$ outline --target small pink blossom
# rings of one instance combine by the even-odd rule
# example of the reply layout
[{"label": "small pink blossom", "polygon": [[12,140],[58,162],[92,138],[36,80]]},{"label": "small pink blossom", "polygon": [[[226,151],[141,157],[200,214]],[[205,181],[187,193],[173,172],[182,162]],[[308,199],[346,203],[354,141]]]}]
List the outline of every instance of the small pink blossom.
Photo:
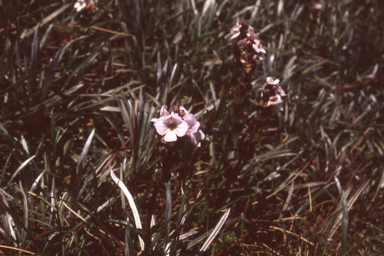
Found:
[{"label": "small pink blossom", "polygon": [[170,115],[160,117],[160,118],[154,121],[154,125],[156,129],[157,133],[164,137],[164,141],[168,142],[172,142],[177,140],[177,137],[181,137],[185,136],[189,128],[187,123],[181,119],[181,117],[176,114],[172,111]]},{"label": "small pink blossom", "polygon": [[269,84],[274,86],[272,87],[275,93],[281,96],[286,96],[285,92],[283,90],[279,85],[279,79],[273,80],[273,78],[271,77],[267,77],[266,82],[266,84],[264,84],[264,87]]},{"label": "small pink blossom", "polygon": [[202,146],[201,145],[201,143],[199,141],[205,138],[205,137],[204,133],[200,130],[199,131],[200,124],[201,123],[197,121],[193,114],[189,113],[183,106],[180,106],[180,112],[184,113],[183,114],[183,120],[188,124],[189,128],[186,134],[186,136],[188,136],[193,144],[198,147]]},{"label": "small pink blossom", "polygon": [[283,102],[280,95],[275,95],[277,96],[272,96],[269,98],[268,105],[269,106],[279,105],[279,104],[283,103]]},{"label": "small pink blossom", "polygon": [[[165,105],[163,105],[159,111],[160,115],[160,118],[166,116],[170,115],[169,114],[169,112],[167,110],[168,107]],[[159,120],[158,118],[153,118],[149,121],[154,122],[155,122]]]},{"label": "small pink blossom", "polygon": [[194,133],[190,130],[188,130],[186,134],[190,139],[190,140],[195,146],[200,147],[201,147],[201,145],[200,141],[204,139],[205,138],[205,134],[200,130],[197,131],[199,132]]},{"label": "small pink blossom", "polygon": [[74,8],[75,8],[77,12],[79,12],[85,8],[87,6],[84,0],[79,0],[75,3]]},{"label": "small pink blossom", "polygon": [[313,6],[314,9],[321,11],[322,9],[322,5],[319,3],[315,3]]},{"label": "small pink blossom", "polygon": [[264,58],[262,56],[255,54],[252,56],[252,60],[258,62],[262,61]]},{"label": "small pink blossom", "polygon": [[263,86],[263,87],[258,90],[261,91],[261,98],[259,104],[264,107],[274,106],[274,110],[282,110],[282,105],[283,101],[281,98],[282,96],[286,96],[285,92],[283,90],[279,85],[279,79],[274,80],[273,78],[269,77],[266,79],[266,83]]},{"label": "small pink blossom", "polygon": [[317,16],[319,19],[323,10],[323,6],[319,3],[315,3],[313,6],[313,9],[317,12]]},{"label": "small pink blossom", "polygon": [[204,134],[200,129],[199,131],[200,124],[192,113],[190,113],[182,106],[179,107],[175,106],[172,109],[171,114],[169,114],[167,106],[163,105],[159,111],[160,115],[160,118],[152,118],[151,121],[154,122],[154,125],[158,134],[164,136],[164,142],[173,142],[177,140],[177,137],[187,136],[194,145],[200,147],[199,141],[205,138]]},{"label": "small pink blossom", "polygon": [[253,49],[256,53],[266,53],[265,49],[263,48],[260,42],[261,41],[256,38],[258,37],[248,37],[244,39],[239,41],[238,44],[239,47],[243,50],[247,49],[249,50]]},{"label": "small pink blossom", "polygon": [[254,29],[245,22],[239,21],[236,25],[231,28],[231,32],[224,37],[225,39],[226,40],[231,41],[236,38],[240,36],[242,34],[244,34],[245,37],[247,33],[254,33]]},{"label": "small pink blossom", "polygon": [[197,122],[198,123],[196,119],[193,114],[190,113],[182,106],[179,107],[181,113],[183,114],[182,117],[183,119],[188,125],[190,127],[194,126]]},{"label": "small pink blossom", "polygon": [[165,105],[163,105],[160,110],[159,113],[160,111],[160,117],[167,116],[169,115],[169,112],[167,111],[168,107]]}]

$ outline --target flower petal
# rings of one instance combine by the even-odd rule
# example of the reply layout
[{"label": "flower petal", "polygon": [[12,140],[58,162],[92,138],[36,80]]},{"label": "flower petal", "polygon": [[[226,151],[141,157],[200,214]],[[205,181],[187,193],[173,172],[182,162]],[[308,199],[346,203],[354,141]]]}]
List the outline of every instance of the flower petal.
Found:
[{"label": "flower petal", "polygon": [[154,122],[155,122],[159,120],[158,118],[153,118],[149,121]]},{"label": "flower petal", "polygon": [[247,44],[247,40],[245,39],[243,39],[239,41],[238,44],[239,47],[243,47],[241,48],[243,51],[244,46],[245,48]]},{"label": "flower petal", "polygon": [[169,120],[170,116],[166,116],[168,117],[163,117],[159,119],[154,124],[155,127],[157,132],[161,135],[164,136],[167,132],[169,129]]},{"label": "flower petal", "polygon": [[199,140],[203,140],[205,137],[205,135],[200,129],[197,136],[196,134],[196,138]]},{"label": "flower petal", "polygon": [[177,141],[177,138],[175,130],[171,131],[172,130],[169,130],[164,137],[164,141],[169,142]]},{"label": "flower petal", "polygon": [[179,108],[182,112],[183,110],[185,114],[186,114],[190,113],[182,106],[180,106]]},{"label": "flower petal", "polygon": [[171,114],[171,118],[172,117],[177,127],[182,122],[183,122],[182,118],[177,114],[175,114],[172,110]]},{"label": "flower petal", "polygon": [[200,126],[200,122],[196,122],[193,126],[190,126],[189,130],[194,133],[198,132],[198,130]]},{"label": "flower petal", "polygon": [[280,96],[281,95],[275,95],[277,96],[272,96],[270,97],[268,102],[268,106],[273,105],[278,105],[282,103],[283,102]]},{"label": "flower petal", "polygon": [[195,134],[190,131],[189,130],[186,134],[186,137],[187,135],[190,139],[191,143],[195,145],[196,147],[198,143],[198,141],[196,139]]},{"label": "flower petal", "polygon": [[168,107],[165,105],[163,105],[160,110],[160,117],[167,116],[169,115],[169,112],[167,110]]},{"label": "flower petal", "polygon": [[239,36],[240,34],[240,32],[238,32],[233,35],[232,36],[229,40],[231,40]]},{"label": "flower petal", "polygon": [[232,33],[228,33],[230,34],[225,35],[224,39],[227,40],[229,40],[232,35]]},{"label": "flower petal", "polygon": [[272,77],[267,77],[266,79],[266,83],[269,84],[273,84],[273,80],[274,81]]},{"label": "flower petal", "polygon": [[196,119],[193,114],[189,113],[188,113],[183,116],[183,120],[187,123],[189,127],[191,127],[195,125],[196,125],[197,122]]},{"label": "flower petal", "polygon": [[186,132],[187,132],[189,127],[188,128],[188,124],[184,121],[182,121],[174,130],[177,135],[177,136],[181,137],[185,136]]}]

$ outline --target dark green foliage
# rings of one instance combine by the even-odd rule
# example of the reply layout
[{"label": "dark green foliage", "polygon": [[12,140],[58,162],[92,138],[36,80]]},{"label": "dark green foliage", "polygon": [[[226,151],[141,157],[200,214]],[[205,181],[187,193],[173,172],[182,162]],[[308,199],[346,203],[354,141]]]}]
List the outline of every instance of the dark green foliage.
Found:
[{"label": "dark green foliage", "polygon": [[[353,1],[327,1],[318,12],[309,1],[224,1],[98,0],[95,9],[90,5],[79,13],[73,7],[75,1],[1,1],[0,13],[1,54],[0,59],[0,213],[0,254],[73,255],[137,255],[141,250],[139,236],[146,242],[142,255],[196,255],[227,209],[231,208],[228,219],[204,255],[383,255],[384,155],[384,89],[382,75],[384,71],[384,3],[379,0]],[[206,136],[201,148],[195,148],[183,137],[171,146],[163,144],[150,119],[159,117],[157,111],[163,104],[183,106],[196,115]],[[248,76],[243,74],[241,64],[224,37],[238,20],[243,20],[255,28],[267,53]],[[259,90],[267,77],[278,79],[285,92],[283,112],[277,114],[259,106]],[[143,227],[137,230],[131,207],[109,173],[111,166],[133,196]]]}]

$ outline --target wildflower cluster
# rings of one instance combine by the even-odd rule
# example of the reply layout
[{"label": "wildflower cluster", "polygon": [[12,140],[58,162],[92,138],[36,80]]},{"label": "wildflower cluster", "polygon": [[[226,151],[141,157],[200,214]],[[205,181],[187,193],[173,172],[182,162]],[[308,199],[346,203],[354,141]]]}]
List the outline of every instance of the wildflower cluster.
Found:
[{"label": "wildflower cluster", "polygon": [[78,1],[74,4],[74,8],[75,8],[77,12],[81,12],[84,9],[91,10],[91,11],[95,9],[95,2],[92,0],[76,0]]},{"label": "wildflower cluster", "polygon": [[157,132],[162,136],[164,136],[164,142],[172,142],[177,141],[177,137],[188,137],[190,142],[196,146],[200,148],[201,144],[199,141],[205,138],[205,134],[200,130],[200,122],[198,122],[193,114],[188,112],[183,106],[178,107],[174,106],[171,111],[171,113],[169,113],[167,105],[163,105],[160,110],[160,118],[152,118],[151,121],[153,122]]},{"label": "wildflower cluster", "polygon": [[[259,39],[255,33],[253,28],[245,22],[241,21],[232,28],[230,33],[225,36],[225,39],[231,42],[233,46],[236,59],[242,63],[243,68],[246,73],[251,73],[251,75],[246,77],[245,83],[250,83],[251,78],[257,62],[258,62],[264,59],[261,53],[266,53],[265,49],[263,48]],[[268,77],[265,84],[259,90],[261,93],[261,98],[259,102],[260,106],[265,107],[273,106],[273,110],[282,110],[282,101],[281,97],[286,95],[279,85],[279,80]]]},{"label": "wildflower cluster", "polygon": [[261,53],[266,53],[265,49],[263,48],[259,39],[255,33],[253,28],[245,22],[240,21],[232,28],[230,33],[225,36],[225,39],[231,42],[234,48],[235,55],[239,59],[242,64],[245,71],[249,73],[254,70],[256,63],[264,59],[261,55]]},{"label": "wildflower cluster", "polygon": [[264,107],[274,106],[274,109],[278,110],[282,110],[282,106],[283,100],[282,102],[281,96],[286,96],[285,92],[282,89],[279,85],[279,79],[273,80],[273,78],[269,77],[267,77],[266,82],[259,90],[261,93],[261,98],[259,102],[259,104],[263,107]]}]

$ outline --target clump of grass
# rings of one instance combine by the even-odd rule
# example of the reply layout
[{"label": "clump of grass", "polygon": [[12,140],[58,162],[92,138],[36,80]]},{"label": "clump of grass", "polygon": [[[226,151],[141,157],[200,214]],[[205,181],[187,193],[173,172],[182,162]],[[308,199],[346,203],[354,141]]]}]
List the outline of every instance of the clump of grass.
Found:
[{"label": "clump of grass", "polygon": [[[0,182],[0,252],[6,255],[22,254],[53,255],[59,254],[134,255],[193,255],[205,252],[215,255],[301,255],[379,255],[384,252],[382,210],[384,176],[382,159],[384,150],[382,116],[384,106],[381,74],[383,70],[383,42],[382,3],[377,0],[371,0],[361,4],[351,1],[324,3],[320,11],[306,2],[266,1],[204,1],[150,1],[145,4],[139,1],[99,1],[94,6],[78,12],[74,9],[74,1],[2,2],[0,77],[0,147],[2,154]],[[255,67],[247,105],[238,104],[238,97],[245,96],[228,85],[228,76],[234,75],[234,54],[223,38],[238,20],[243,20],[255,28],[266,51],[265,60]],[[207,136],[201,148],[186,147],[170,152],[165,148],[150,121],[163,104],[183,106],[195,113]],[[264,85],[266,77],[280,78],[280,84],[286,93],[283,113],[264,116],[258,105],[260,96],[256,91]],[[115,180],[127,188],[132,197],[127,201],[123,189],[119,190]],[[131,198],[140,218],[141,229],[133,212]],[[243,116],[234,115],[244,109],[248,112]],[[116,178],[110,175],[112,167]],[[170,156],[173,162],[165,162]]]}]

